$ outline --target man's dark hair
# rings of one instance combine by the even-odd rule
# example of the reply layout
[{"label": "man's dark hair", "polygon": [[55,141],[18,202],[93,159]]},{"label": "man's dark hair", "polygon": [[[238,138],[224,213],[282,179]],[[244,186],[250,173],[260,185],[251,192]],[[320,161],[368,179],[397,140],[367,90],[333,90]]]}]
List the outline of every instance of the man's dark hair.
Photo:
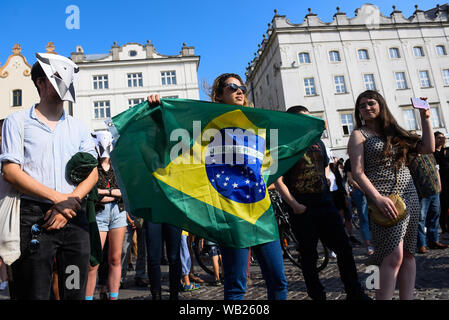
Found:
[{"label": "man's dark hair", "polygon": [[46,75],[39,62],[35,62],[32,67],[31,72],[31,78],[37,89],[39,94],[40,94],[40,92],[39,87],[38,87],[36,82],[38,78],[46,78]]},{"label": "man's dark hair", "polygon": [[305,107],[301,105],[297,105],[295,106],[289,107],[287,111],[286,112],[288,113],[292,113],[297,114],[301,112],[309,112],[308,108]]},{"label": "man's dark hair", "polygon": [[443,135],[444,137],[444,134],[443,133],[439,131],[435,131],[434,134],[435,139],[438,135]]}]

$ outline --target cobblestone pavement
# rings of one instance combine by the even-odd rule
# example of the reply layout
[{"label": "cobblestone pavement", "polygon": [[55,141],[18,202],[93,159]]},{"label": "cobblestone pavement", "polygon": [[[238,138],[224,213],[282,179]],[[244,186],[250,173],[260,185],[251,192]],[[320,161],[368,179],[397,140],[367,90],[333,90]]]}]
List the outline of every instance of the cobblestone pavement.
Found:
[{"label": "cobblestone pavement", "polygon": [[[416,254],[416,264],[417,268],[415,300],[449,300],[449,249],[444,250],[430,250],[425,254]],[[346,295],[339,274],[336,259],[330,259],[328,266],[320,274],[320,278],[327,293],[327,300],[336,300],[345,299]],[[288,283],[287,300],[309,300],[301,271],[289,261],[284,260],[285,266],[285,271]],[[248,287],[245,299],[250,300],[264,300],[267,298],[264,280],[263,280],[260,269],[257,264],[253,264],[250,268],[251,282]],[[201,284],[200,289],[192,292],[180,293],[180,299],[185,300],[223,300],[223,287],[216,287],[206,284]],[[367,278],[370,274],[365,272],[367,267],[367,257],[365,254],[365,249],[361,246],[355,246],[353,251],[360,281],[364,285]],[[119,291],[122,299],[129,299],[136,300],[151,299],[148,289],[136,291],[136,287]],[[163,299],[168,299],[168,274],[164,273]],[[200,267],[196,266],[195,271],[199,273],[204,280],[212,280],[211,276],[202,271]],[[368,295],[374,298],[374,290],[365,290]],[[400,299],[397,290],[393,299]],[[449,242],[449,235],[447,239],[442,238],[441,242]],[[133,279],[131,278],[129,283],[133,285]]]},{"label": "cobblestone pavement", "polygon": [[[420,300],[449,300],[449,249],[444,250],[430,250],[425,254],[416,254],[416,263],[417,269],[415,299]],[[320,278],[327,293],[328,300],[340,300],[346,297],[338,271],[336,259],[331,259],[327,267],[320,274]],[[308,300],[304,279],[300,270],[290,262],[285,260],[285,271],[288,283],[287,300]],[[250,268],[251,283],[249,283],[245,299],[250,300],[263,300],[267,299],[264,281],[257,263],[253,263]],[[200,289],[192,292],[180,292],[180,300],[223,300],[223,286],[216,287],[205,283],[200,285]],[[129,271],[127,277],[124,289],[120,290],[119,300],[151,300],[149,288],[140,288],[134,285],[134,271]],[[365,272],[367,267],[364,247],[356,246],[353,251],[360,281],[364,285],[369,274]],[[163,264],[162,269],[163,280],[162,295],[163,300],[168,299],[168,267]],[[211,281],[212,277],[204,272],[196,264],[195,269],[205,281]],[[0,300],[8,300],[8,290],[0,291]],[[366,290],[367,294],[374,298],[374,290]],[[442,237],[441,242],[449,242],[449,235],[446,239]],[[398,292],[396,291],[394,299],[398,299]]]}]

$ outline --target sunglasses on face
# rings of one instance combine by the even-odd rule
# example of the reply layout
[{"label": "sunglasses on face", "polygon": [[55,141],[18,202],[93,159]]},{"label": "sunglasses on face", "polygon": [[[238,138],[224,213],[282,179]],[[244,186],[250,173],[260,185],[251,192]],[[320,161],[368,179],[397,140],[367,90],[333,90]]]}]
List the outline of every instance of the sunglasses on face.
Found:
[{"label": "sunglasses on face", "polygon": [[244,86],[238,86],[237,84],[233,83],[228,83],[224,85],[225,88],[228,87],[234,92],[238,90],[239,89],[241,90],[244,95],[247,91],[247,88]]},{"label": "sunglasses on face", "polygon": [[36,238],[41,234],[41,230],[39,225],[38,224],[34,224],[31,228],[31,232],[32,238],[29,245],[31,253],[32,252],[34,252],[38,250],[40,246],[40,243],[38,239]]},{"label": "sunglasses on face", "polygon": [[364,103],[359,105],[359,109],[364,109],[368,106],[373,106],[377,104],[377,102],[375,101],[370,101],[366,103]]}]

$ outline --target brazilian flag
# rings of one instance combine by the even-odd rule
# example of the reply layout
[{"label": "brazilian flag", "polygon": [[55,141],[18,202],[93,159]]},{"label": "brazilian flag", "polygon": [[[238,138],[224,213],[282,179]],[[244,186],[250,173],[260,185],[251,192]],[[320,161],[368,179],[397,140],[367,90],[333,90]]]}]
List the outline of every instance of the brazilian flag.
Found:
[{"label": "brazilian flag", "polygon": [[126,209],[134,215],[142,217],[156,223],[168,223],[224,246],[239,248],[254,246],[279,239],[277,226],[267,187],[294,165],[309,147],[319,140],[324,129],[324,121],[316,117],[194,100],[174,99],[161,99],[161,105],[152,108],[146,101],[112,118],[107,123],[114,138],[114,148],[111,154],[112,165],[124,199]]}]

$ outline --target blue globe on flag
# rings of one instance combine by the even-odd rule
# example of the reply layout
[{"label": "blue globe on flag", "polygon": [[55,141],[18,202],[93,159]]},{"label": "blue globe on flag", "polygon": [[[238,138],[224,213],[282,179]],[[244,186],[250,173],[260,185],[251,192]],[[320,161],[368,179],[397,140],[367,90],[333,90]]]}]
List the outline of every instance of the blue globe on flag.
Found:
[{"label": "blue globe on flag", "polygon": [[240,128],[224,128],[217,133],[207,147],[205,162],[206,173],[210,183],[218,193],[231,200],[241,203],[254,203],[264,199],[266,192],[266,188],[262,173],[262,166],[265,150],[265,139],[250,130],[244,130]]}]

